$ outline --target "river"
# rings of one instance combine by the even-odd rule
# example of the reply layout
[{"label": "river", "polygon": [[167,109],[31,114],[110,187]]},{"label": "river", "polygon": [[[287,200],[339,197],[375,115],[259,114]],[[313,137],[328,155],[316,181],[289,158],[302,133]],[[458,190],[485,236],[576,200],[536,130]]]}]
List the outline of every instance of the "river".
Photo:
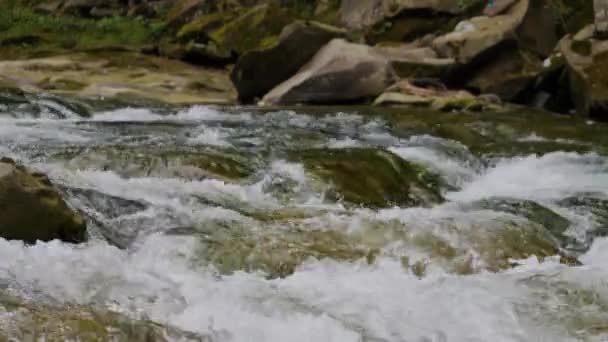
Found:
[{"label": "river", "polygon": [[[67,202],[88,217],[90,241],[78,246],[56,241],[27,246],[19,242],[0,239],[0,289],[35,304],[96,306],[184,331],[207,341],[608,341],[608,262],[608,174],[608,157],[594,150],[574,151],[566,146],[591,144],[572,139],[543,136],[541,132],[516,132],[511,139],[537,146],[556,141],[556,147],[538,154],[534,151],[492,155],[476,153],[465,144],[424,132],[395,128],[391,118],[354,109],[282,109],[261,111],[249,108],[195,106],[188,108],[129,108],[99,109],[84,117],[58,102],[39,100],[35,103],[0,106],[0,155],[12,157],[45,174],[65,193]],[[290,152],[313,148],[324,150],[381,149],[425,167],[440,176],[443,203],[409,207],[392,205],[381,208],[350,204],[330,194],[331,184],[314,177],[306,166],[288,157]],[[18,339],[18,317],[0,305],[0,334]],[[185,160],[204,151],[204,167],[185,166]],[[496,127],[495,123],[481,119],[470,127]],[[577,267],[560,261],[559,255],[577,259]],[[548,254],[545,240],[559,245],[559,250]]]}]

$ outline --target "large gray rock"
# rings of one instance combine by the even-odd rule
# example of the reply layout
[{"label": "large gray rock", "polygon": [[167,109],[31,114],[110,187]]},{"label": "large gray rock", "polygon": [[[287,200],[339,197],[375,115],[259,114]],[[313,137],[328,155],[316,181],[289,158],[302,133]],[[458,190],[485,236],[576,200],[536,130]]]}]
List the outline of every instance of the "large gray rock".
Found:
[{"label": "large gray rock", "polygon": [[343,30],[320,23],[297,21],[284,28],[277,43],[267,48],[249,51],[243,54],[238,60],[231,74],[231,78],[237,89],[240,101],[249,102],[257,97],[261,98],[275,86],[291,77],[325,45],[331,40],[346,35]]},{"label": "large gray rock", "polygon": [[12,161],[3,158],[0,162],[0,237],[10,240],[20,240],[30,243],[34,243],[39,240],[46,241],[57,239],[68,242],[84,242],[86,235],[86,224],[82,217],[71,210],[66,204],[57,190],[53,186],[47,177],[42,174],[28,172],[24,167],[17,165]]},{"label": "large gray rock", "polygon": [[339,12],[339,18],[342,24],[351,29],[359,29],[371,26],[382,20],[383,18],[394,16],[404,10],[419,10],[423,9],[454,14],[460,12],[461,8],[458,1],[450,0],[342,0]]},{"label": "large gray rock", "polygon": [[459,23],[454,31],[435,39],[432,44],[433,47],[441,57],[451,57],[461,64],[465,64],[470,62],[482,53],[508,39],[514,38],[514,34],[526,16],[529,6],[529,0],[520,0],[502,14],[494,17],[481,16]]},{"label": "large gray rock", "polygon": [[354,101],[377,96],[385,89],[396,81],[397,77],[392,67],[389,59],[372,47],[364,45],[350,43],[342,39],[334,39],[319,51],[310,62],[306,65],[294,76],[277,86],[262,99],[261,104],[274,105],[282,105],[302,103],[334,103]]}]

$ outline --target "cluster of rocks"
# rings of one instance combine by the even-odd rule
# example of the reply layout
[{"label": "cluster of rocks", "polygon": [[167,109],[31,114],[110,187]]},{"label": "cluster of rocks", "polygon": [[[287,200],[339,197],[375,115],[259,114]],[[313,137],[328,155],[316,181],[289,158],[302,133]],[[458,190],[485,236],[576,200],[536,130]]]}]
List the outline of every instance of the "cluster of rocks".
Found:
[{"label": "cluster of rocks", "polygon": [[[128,16],[142,18],[162,28],[152,43],[134,48],[145,54],[177,59],[218,72],[225,77],[207,87],[205,77],[198,86],[182,88],[189,92],[213,89],[213,102],[272,105],[315,104],[360,104],[425,106],[448,111],[459,109],[484,111],[501,109],[500,103],[517,103],[565,113],[573,112],[605,119],[604,104],[608,88],[603,71],[607,20],[606,1],[501,0],[491,17],[483,15],[487,0],[282,0],[278,1],[256,0],[51,0],[35,2],[36,11],[60,17],[68,15],[89,18]],[[188,94],[187,101],[180,97],[172,102],[191,102],[201,98]],[[215,83],[229,84],[231,79],[235,89],[218,88]],[[181,91],[173,87],[172,94]]]}]

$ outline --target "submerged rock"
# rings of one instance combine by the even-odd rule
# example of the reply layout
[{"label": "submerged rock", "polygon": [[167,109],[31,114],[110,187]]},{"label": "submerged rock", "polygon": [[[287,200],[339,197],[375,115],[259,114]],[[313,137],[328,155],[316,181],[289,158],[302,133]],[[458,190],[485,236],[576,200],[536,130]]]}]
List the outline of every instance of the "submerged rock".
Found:
[{"label": "submerged rock", "polygon": [[267,226],[262,233],[240,227],[235,223],[225,226],[207,228],[201,237],[204,244],[200,256],[202,260],[215,266],[220,273],[229,274],[236,271],[254,272],[259,271],[266,273],[270,278],[285,277],[290,275],[303,263],[309,258],[322,259],[328,258],[340,261],[355,261],[373,255],[375,251],[358,245],[345,234],[333,231],[314,231],[294,229],[275,229]]},{"label": "submerged rock", "polygon": [[306,150],[292,153],[291,159],[302,162],[308,171],[332,186],[327,195],[337,200],[342,200],[358,205],[374,208],[381,208],[395,205],[402,206],[426,206],[443,201],[440,189],[440,178],[427,170],[423,167],[404,160],[392,153],[384,150],[350,148],[352,149],[332,149]]},{"label": "submerged rock", "polygon": [[58,191],[54,188],[47,176],[42,174],[29,172],[23,166],[17,165],[12,161],[5,159],[0,162],[0,237],[10,240],[21,240],[28,243],[34,243],[39,240],[46,241],[57,239],[74,243],[83,242],[86,238],[86,224],[83,218],[69,208]]},{"label": "submerged rock", "polygon": [[76,149],[55,155],[55,159],[69,159],[68,165],[79,169],[86,168],[92,169],[111,170],[124,177],[175,177],[194,180],[199,179],[212,178],[230,182],[237,182],[255,173],[255,166],[251,160],[238,153],[233,153],[229,150],[216,151],[212,149],[189,147],[166,149],[154,147],[113,146],[109,147],[82,149]]},{"label": "submerged rock", "polygon": [[397,79],[389,60],[373,48],[368,46],[350,43],[342,39],[334,39],[319,51],[308,64],[303,67],[298,73],[273,89],[262,100],[262,104],[275,105],[282,105],[304,103],[343,103],[377,96]]},{"label": "submerged rock", "polygon": [[148,320],[134,319],[106,309],[93,306],[63,304],[55,305],[30,302],[0,290],[0,340],[5,341],[105,341],[156,342],[182,341],[187,342],[209,342],[215,340],[209,336],[204,336],[182,331],[178,329],[161,325]]},{"label": "submerged rock", "polygon": [[249,51],[242,55],[237,62],[231,74],[231,78],[237,89],[241,101],[249,102],[255,98],[260,98],[277,85],[294,75],[306,63],[326,44],[331,40],[344,35],[345,31],[326,25],[314,22],[307,22],[297,21],[284,28],[277,42],[267,48]]},{"label": "submerged rock", "polygon": [[574,239],[566,234],[567,229],[571,226],[570,221],[551,210],[533,201],[510,198],[492,198],[480,201],[474,204],[482,208],[506,213],[525,218],[532,222],[537,223],[546,228],[549,233],[557,239],[564,248],[573,247],[579,247]]}]

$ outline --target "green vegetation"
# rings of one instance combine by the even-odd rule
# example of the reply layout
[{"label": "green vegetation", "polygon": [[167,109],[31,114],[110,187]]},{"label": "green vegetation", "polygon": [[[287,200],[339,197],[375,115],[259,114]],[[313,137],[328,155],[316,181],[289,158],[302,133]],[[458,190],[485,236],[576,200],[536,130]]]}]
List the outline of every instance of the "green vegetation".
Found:
[{"label": "green vegetation", "polygon": [[164,28],[161,22],[147,21],[141,18],[119,17],[111,17],[100,19],[93,19],[70,16],[52,16],[38,13],[31,8],[25,7],[19,1],[10,0],[0,2],[0,45],[4,56],[28,54],[24,50],[35,49],[39,51],[80,50],[107,48],[115,48],[136,49],[158,37]]}]

